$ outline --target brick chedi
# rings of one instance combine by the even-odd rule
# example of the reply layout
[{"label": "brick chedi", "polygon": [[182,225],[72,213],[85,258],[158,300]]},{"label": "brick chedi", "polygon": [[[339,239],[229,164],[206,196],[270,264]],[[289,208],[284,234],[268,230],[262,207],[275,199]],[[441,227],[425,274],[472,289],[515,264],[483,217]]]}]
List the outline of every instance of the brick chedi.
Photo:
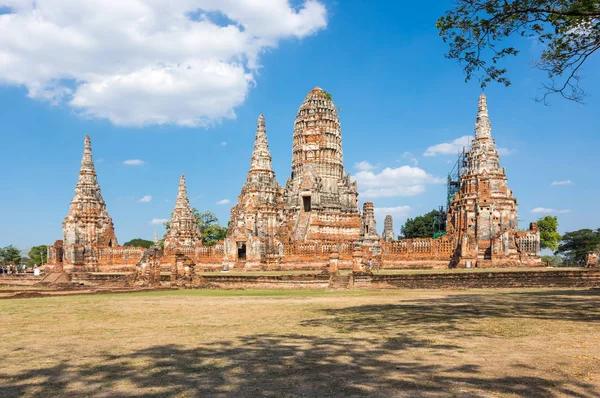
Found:
[{"label": "brick chedi", "polygon": [[381,238],[378,234],[374,212],[374,206],[372,202],[365,202],[363,205],[363,211],[359,239],[360,245],[364,248],[369,248],[372,254],[381,255],[381,246],[380,242]]},{"label": "brick chedi", "polygon": [[307,241],[330,241],[353,240],[358,239],[361,218],[358,203],[358,185],[350,180],[350,175],[345,173],[343,161],[341,127],[336,108],[331,99],[330,95],[320,88],[316,87],[307,96],[298,111],[294,126],[292,157],[292,172],[284,190],[284,199],[292,241],[300,242]]},{"label": "brick chedi", "polygon": [[447,225],[447,233],[453,236],[456,242],[456,261],[472,261],[473,265],[492,261],[508,263],[512,261],[518,262],[523,260],[522,255],[526,253],[539,255],[539,234],[534,225],[529,232],[518,233],[517,202],[507,184],[505,169],[500,166],[498,152],[491,134],[491,127],[485,94],[479,97],[479,104],[475,130],[475,137],[472,141],[471,148],[466,157],[466,166],[461,173],[459,190],[454,197],[448,212]]},{"label": "brick chedi", "polygon": [[390,242],[396,239],[395,238],[395,237],[393,229],[393,219],[391,215],[386,215],[384,222],[384,230],[382,234],[382,240],[385,242]]},{"label": "brick chedi", "polygon": [[184,175],[181,175],[179,184],[177,197],[175,206],[169,222],[169,227],[165,236],[164,243],[165,254],[179,252],[185,252],[186,250],[192,252],[196,245],[200,240],[195,217],[188,199]]},{"label": "brick chedi", "polygon": [[62,261],[64,270],[96,270],[98,265],[98,252],[100,248],[117,247],[118,243],[115,234],[113,222],[107,211],[98,182],[93,160],[90,137],[86,135],[84,143],[84,149],[78,181],[75,188],[75,193],[71,202],[69,212],[63,223]]},{"label": "brick chedi", "polygon": [[268,252],[277,251],[277,244],[275,236],[282,222],[283,213],[282,190],[277,181],[272,168],[272,160],[268,145],[264,115],[259,115],[250,166],[245,183],[238,198],[237,204],[232,208],[227,238],[225,242],[225,261],[229,267],[235,262],[244,263],[246,268],[252,268],[265,261],[265,256]]}]

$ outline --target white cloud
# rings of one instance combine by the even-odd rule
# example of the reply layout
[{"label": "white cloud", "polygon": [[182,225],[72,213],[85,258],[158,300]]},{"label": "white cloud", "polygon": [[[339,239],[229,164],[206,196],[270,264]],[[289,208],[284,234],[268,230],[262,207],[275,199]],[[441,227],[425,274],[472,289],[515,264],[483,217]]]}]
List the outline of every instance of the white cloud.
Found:
[{"label": "white cloud", "polygon": [[123,161],[124,166],[125,165],[140,166],[147,164],[146,163],[146,162],[142,160],[138,159],[130,159],[128,160]]},{"label": "white cloud", "polygon": [[168,221],[167,219],[163,219],[153,218],[150,222],[150,224],[155,225],[161,225]]},{"label": "white cloud", "polygon": [[224,147],[227,146],[227,142],[224,141],[220,143],[220,146]]},{"label": "white cloud", "polygon": [[218,205],[222,205],[229,204],[231,201],[228,199],[225,199],[221,200],[215,203]]},{"label": "white cloud", "polygon": [[559,181],[554,181],[550,184],[553,186],[556,186],[569,185],[573,184],[571,180],[563,180]]},{"label": "white cloud", "polygon": [[536,207],[538,208],[534,208],[531,212],[537,214],[543,213],[548,214],[562,214],[571,213],[572,209],[556,209],[550,208]]},{"label": "white cloud", "polygon": [[147,203],[151,202],[152,198],[152,196],[150,195],[147,195],[143,196],[143,197],[139,199],[139,202],[143,203]]},{"label": "white cloud", "polygon": [[446,154],[457,155],[462,149],[462,148],[470,145],[471,141],[474,137],[472,136],[466,135],[456,139],[451,142],[447,143],[443,143],[428,147],[423,155],[426,156],[435,156],[439,154]]},{"label": "white cloud", "polygon": [[355,169],[359,170],[360,171],[366,171],[373,170],[377,168],[377,166],[371,164],[367,161],[363,161],[359,162],[354,165]]},{"label": "white cloud", "polygon": [[405,152],[402,154],[402,158],[408,160],[412,165],[416,167],[419,163],[417,159],[409,152]]},{"label": "white cloud", "polygon": [[175,124],[183,126],[209,126],[225,118],[235,118],[234,109],[243,103],[254,83],[254,78],[260,65],[259,56],[288,38],[301,38],[314,34],[327,26],[327,12],[320,0],[306,0],[296,7],[287,0],[176,0],[167,1],[143,0],[63,1],[59,0],[31,1],[14,1],[7,1],[10,13],[0,15],[0,83],[24,86],[28,91],[29,97],[55,104],[68,104],[83,116],[108,119],[116,125],[142,126],[149,124]]},{"label": "white cloud", "polygon": [[361,197],[366,198],[390,197],[399,196],[413,196],[425,192],[425,185],[430,184],[444,183],[445,179],[435,177],[429,174],[420,168],[405,165],[397,168],[391,168],[387,167],[377,174],[371,171],[361,171],[356,174],[355,177],[359,187]]}]

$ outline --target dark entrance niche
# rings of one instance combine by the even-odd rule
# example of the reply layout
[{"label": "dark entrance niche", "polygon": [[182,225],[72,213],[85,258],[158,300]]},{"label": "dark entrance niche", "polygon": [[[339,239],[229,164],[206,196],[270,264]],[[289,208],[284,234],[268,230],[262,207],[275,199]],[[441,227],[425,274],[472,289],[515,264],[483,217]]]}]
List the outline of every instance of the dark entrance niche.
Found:
[{"label": "dark entrance niche", "polygon": [[238,260],[246,260],[246,243],[242,242],[237,242],[238,258]]},{"label": "dark entrance niche", "polygon": [[305,212],[310,212],[311,210],[311,196],[304,196],[302,197],[303,201],[303,208]]},{"label": "dark entrance niche", "polygon": [[365,225],[365,233],[368,234],[369,232],[369,226],[367,225]]},{"label": "dark entrance niche", "polygon": [[488,249],[487,247],[484,253],[484,260],[491,260],[492,258],[492,249],[490,246]]}]

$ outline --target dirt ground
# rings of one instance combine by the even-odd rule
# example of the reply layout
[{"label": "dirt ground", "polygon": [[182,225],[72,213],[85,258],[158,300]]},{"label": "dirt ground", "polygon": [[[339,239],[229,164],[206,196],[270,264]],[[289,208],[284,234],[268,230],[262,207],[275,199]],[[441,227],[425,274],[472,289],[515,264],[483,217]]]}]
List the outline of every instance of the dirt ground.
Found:
[{"label": "dirt ground", "polygon": [[210,397],[509,397],[600,396],[600,290],[521,289],[517,290],[428,291],[424,290],[350,291],[336,292],[313,290],[173,291],[0,300],[0,397],[34,396],[39,397],[74,396],[114,397],[141,396]]}]

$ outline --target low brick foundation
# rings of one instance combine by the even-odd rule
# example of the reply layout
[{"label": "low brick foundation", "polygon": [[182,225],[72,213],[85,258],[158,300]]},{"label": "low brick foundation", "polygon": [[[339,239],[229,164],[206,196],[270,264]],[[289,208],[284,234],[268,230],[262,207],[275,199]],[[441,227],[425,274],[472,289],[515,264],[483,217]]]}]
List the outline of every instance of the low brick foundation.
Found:
[{"label": "low brick foundation", "polygon": [[[480,271],[464,272],[445,272],[394,274],[352,275],[350,286],[354,288],[373,289],[452,289],[497,288],[588,287],[600,287],[600,270],[582,270],[505,271],[484,272]],[[192,285],[187,287],[205,287],[229,289],[264,288],[329,288],[329,275],[325,274],[277,275],[230,275],[224,273],[220,275],[197,275],[198,286]],[[130,273],[80,273],[73,275],[73,282],[91,286],[124,286],[132,281]],[[161,284],[165,287],[170,286],[170,274],[161,273]]]},{"label": "low brick foundation", "polygon": [[520,288],[553,287],[600,287],[600,271],[591,271],[583,270],[559,271],[561,270],[543,271],[472,272],[407,274],[387,275],[375,275],[355,280],[354,287],[371,288],[393,288],[416,289],[459,289],[482,288]]}]

